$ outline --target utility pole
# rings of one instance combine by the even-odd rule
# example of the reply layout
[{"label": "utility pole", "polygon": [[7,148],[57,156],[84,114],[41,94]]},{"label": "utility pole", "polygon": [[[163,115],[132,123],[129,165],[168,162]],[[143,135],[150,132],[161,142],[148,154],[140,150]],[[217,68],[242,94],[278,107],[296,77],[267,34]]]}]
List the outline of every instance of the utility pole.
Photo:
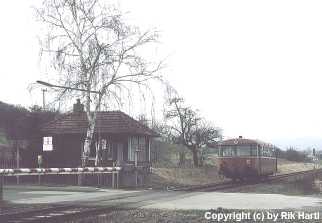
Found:
[{"label": "utility pole", "polygon": [[46,93],[47,89],[40,89],[42,90],[43,100],[43,110],[47,109],[46,108],[45,99],[45,91]]}]

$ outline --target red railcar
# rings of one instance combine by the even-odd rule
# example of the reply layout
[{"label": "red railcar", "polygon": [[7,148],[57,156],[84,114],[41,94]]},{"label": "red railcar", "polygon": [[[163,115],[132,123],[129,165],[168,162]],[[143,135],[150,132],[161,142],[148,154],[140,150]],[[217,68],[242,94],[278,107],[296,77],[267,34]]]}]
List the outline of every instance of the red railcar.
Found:
[{"label": "red railcar", "polygon": [[254,178],[263,177],[267,176],[272,175],[277,172],[277,165],[276,148],[272,145],[257,140],[247,139],[240,137],[238,138],[225,140],[219,143],[219,173],[225,176],[225,177],[233,179],[233,180],[238,179],[242,180],[246,178]]}]

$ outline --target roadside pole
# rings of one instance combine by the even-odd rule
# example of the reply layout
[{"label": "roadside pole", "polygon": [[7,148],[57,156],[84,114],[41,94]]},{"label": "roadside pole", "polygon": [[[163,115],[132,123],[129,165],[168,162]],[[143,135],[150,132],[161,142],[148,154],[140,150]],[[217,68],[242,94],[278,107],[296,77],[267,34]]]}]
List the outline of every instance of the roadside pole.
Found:
[{"label": "roadside pole", "polygon": [[[42,155],[38,155],[38,160],[37,158],[38,164],[38,168],[42,168]],[[40,186],[41,182],[41,176],[39,172],[38,177],[38,183]]]},{"label": "roadside pole", "polygon": [[316,169],[316,165],[317,161],[316,163],[317,159],[316,161],[316,154],[315,149],[314,147],[312,151],[314,166],[314,170]]},{"label": "roadside pole", "polygon": [[4,181],[3,183],[4,179],[4,178],[2,174],[0,176],[0,202],[3,201],[3,185]]},{"label": "roadside pole", "polygon": [[278,167],[278,151],[276,147],[275,148],[275,175],[277,175]]},{"label": "roadside pole", "polygon": [[[17,141],[16,144],[16,168],[19,169],[20,167],[20,152],[19,147]],[[16,176],[17,185],[19,185],[20,181],[19,180],[19,176]]]},{"label": "roadside pole", "polygon": [[137,150],[139,149],[135,150],[135,186],[138,187],[138,156],[139,150]]},{"label": "roadside pole", "polygon": [[3,200],[3,194],[4,180],[4,175],[2,174],[0,174],[0,202],[4,201]]}]

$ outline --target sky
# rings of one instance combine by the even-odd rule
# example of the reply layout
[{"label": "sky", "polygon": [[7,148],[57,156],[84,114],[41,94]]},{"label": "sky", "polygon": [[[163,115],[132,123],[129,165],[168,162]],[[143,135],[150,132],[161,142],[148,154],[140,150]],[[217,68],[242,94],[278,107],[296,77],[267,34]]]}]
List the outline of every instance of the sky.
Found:
[{"label": "sky", "polygon": [[[160,58],[166,57],[167,68],[162,71],[166,79],[172,84],[191,106],[199,110],[204,117],[223,129],[224,137],[237,137],[241,135],[246,138],[260,139],[282,146],[315,147],[322,148],[322,105],[321,101],[322,91],[321,85],[322,63],[322,1],[291,0],[249,1],[205,1],[135,0],[114,0],[120,9],[127,14],[130,21],[143,29],[156,28],[161,32],[159,51]],[[31,6],[36,5],[41,1],[30,0],[20,1],[3,1],[0,10],[0,24],[2,31],[0,38],[0,56],[1,64],[0,101],[28,106],[35,104],[41,105],[41,93],[40,89],[31,93],[27,89],[30,83],[43,78],[39,57],[38,29]]]}]

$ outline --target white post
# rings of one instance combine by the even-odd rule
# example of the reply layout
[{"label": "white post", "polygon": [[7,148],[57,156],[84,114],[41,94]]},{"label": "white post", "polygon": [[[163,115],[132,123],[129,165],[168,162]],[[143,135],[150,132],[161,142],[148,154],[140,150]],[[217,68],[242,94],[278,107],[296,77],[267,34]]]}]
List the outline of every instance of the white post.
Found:
[{"label": "white post", "polygon": [[149,137],[148,140],[148,161],[151,162],[151,141]]},{"label": "white post", "polygon": [[137,170],[138,166],[138,157],[139,149],[136,149],[135,152],[135,178],[136,188],[138,185],[138,168]]},{"label": "white post", "polygon": [[[16,141],[16,151],[17,149],[16,153],[17,157],[16,155],[16,168],[19,169],[20,167],[20,153],[18,144]],[[17,184],[18,186],[19,184],[19,176],[16,176]]]},{"label": "white post", "polygon": [[135,153],[135,158],[134,156],[135,160],[135,167],[139,166],[138,165],[138,152],[139,152],[136,148]]},{"label": "white post", "polygon": [[0,175],[0,203],[3,199],[3,191],[4,177],[3,175]]},{"label": "white post", "polygon": [[[43,160],[42,159],[42,155],[38,155],[37,159],[38,163],[38,168],[42,168],[42,164]],[[41,182],[41,176],[39,172],[38,177],[38,183],[40,186]]]},{"label": "white post", "polygon": [[116,182],[116,187],[118,190],[119,184],[119,173],[117,170],[116,175],[116,179],[117,177]]},{"label": "white post", "polygon": [[112,188],[115,188],[115,179],[114,170],[112,173]]}]

